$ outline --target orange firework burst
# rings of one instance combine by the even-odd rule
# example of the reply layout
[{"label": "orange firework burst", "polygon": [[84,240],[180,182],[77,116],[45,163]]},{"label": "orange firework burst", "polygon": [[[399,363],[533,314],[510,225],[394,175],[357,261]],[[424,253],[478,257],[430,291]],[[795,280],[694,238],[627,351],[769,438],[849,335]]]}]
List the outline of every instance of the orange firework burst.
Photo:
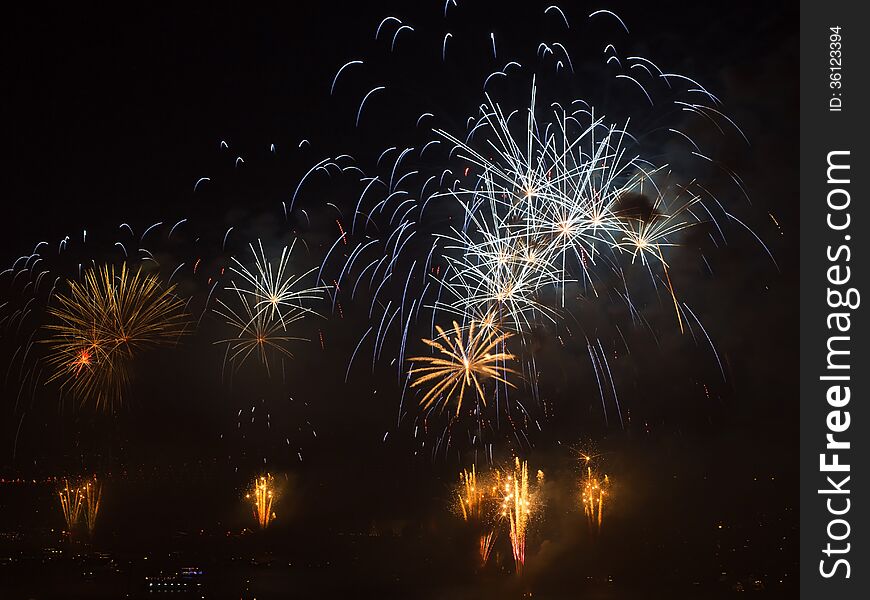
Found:
[{"label": "orange firework burst", "polygon": [[485,326],[473,320],[465,332],[454,320],[452,331],[446,332],[439,326],[435,326],[439,335],[433,340],[423,339],[424,343],[439,351],[443,357],[438,356],[409,358],[411,362],[424,364],[425,366],[412,368],[411,373],[419,375],[410,387],[416,387],[429,383],[433,384],[420,402],[425,409],[438,402],[442,410],[455,399],[457,416],[461,409],[466,390],[472,387],[482,402],[487,404],[481,382],[489,378],[516,387],[506,379],[508,374],[520,374],[516,371],[506,366],[506,362],[516,360],[515,356],[505,351],[504,342],[513,335],[508,332],[500,333],[496,325]]},{"label": "orange firework burst", "polygon": [[129,370],[139,350],[174,343],[184,330],[187,322],[182,301],[174,295],[174,286],[164,289],[155,275],[130,270],[123,263],[119,270],[107,265],[85,272],[83,282],[69,281],[69,293],[57,295],[57,305],[48,310],[55,322],[45,327],[53,334],[46,342],[51,350],[49,363],[53,371],[49,381],[58,380],[82,403],[93,402],[97,408],[112,410],[121,400],[129,384]]}]

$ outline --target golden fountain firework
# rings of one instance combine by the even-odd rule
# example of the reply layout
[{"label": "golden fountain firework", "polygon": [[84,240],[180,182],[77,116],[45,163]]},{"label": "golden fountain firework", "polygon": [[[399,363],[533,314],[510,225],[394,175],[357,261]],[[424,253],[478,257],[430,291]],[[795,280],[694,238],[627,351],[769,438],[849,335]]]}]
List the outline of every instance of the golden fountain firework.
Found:
[{"label": "golden fountain firework", "polygon": [[498,534],[497,525],[492,525],[492,519],[497,513],[497,502],[493,502],[499,497],[489,489],[482,477],[478,476],[475,464],[470,472],[465,468],[460,474],[456,494],[459,511],[465,522],[478,529],[489,528],[488,531],[480,533],[479,552],[482,567],[486,565]]},{"label": "golden fountain firework", "polygon": [[478,479],[475,465],[470,472],[464,468],[460,475],[460,482],[458,487],[457,496],[458,505],[463,518],[466,522],[471,521],[479,521],[482,516],[484,502],[486,495],[486,491],[484,486],[478,486]]},{"label": "golden fountain firework", "polygon": [[65,479],[58,491],[59,500],[67,528],[67,531],[71,532],[73,528],[78,521],[81,512],[84,499],[84,495],[80,489],[70,485],[69,481]]},{"label": "golden fountain firework", "polygon": [[97,517],[100,509],[102,490],[102,484],[95,479],[85,483],[82,487],[82,491],[84,498],[84,513],[86,526],[89,534],[92,537],[94,533]]},{"label": "golden fountain firework", "polygon": [[605,473],[602,477],[594,467],[592,457],[586,454],[581,454],[583,472],[580,483],[581,491],[581,503],[589,524],[596,529],[600,530],[602,524],[605,502],[609,492],[610,480]]},{"label": "golden fountain firework", "polygon": [[515,388],[506,378],[508,374],[520,375],[517,371],[504,365],[509,361],[515,360],[515,356],[505,351],[504,343],[512,334],[508,332],[500,333],[497,327],[484,322],[472,321],[466,330],[461,329],[455,320],[451,331],[446,332],[439,326],[435,326],[439,335],[434,340],[422,339],[424,343],[440,352],[442,356],[414,357],[407,360],[413,363],[421,363],[425,366],[411,368],[411,374],[419,375],[410,387],[416,387],[429,383],[433,384],[420,402],[424,409],[438,402],[442,410],[455,399],[458,416],[467,389],[473,389],[484,404],[486,403],[482,383],[487,377]]},{"label": "golden fountain firework", "polygon": [[498,524],[493,522],[493,518],[498,516],[498,502],[500,498],[497,486],[490,487],[486,482],[486,478],[478,473],[474,464],[471,470],[463,469],[459,475],[459,481],[456,487],[457,513],[461,515],[464,521],[473,527],[480,530],[479,551],[481,566],[485,566],[498,536]]},{"label": "golden fountain firework", "polygon": [[516,566],[517,573],[521,573],[525,562],[525,548],[528,526],[539,507],[538,493],[541,487],[544,475],[542,471],[537,471],[537,480],[529,482],[528,463],[515,457],[513,467],[492,470],[488,475],[478,474],[475,466],[470,470],[464,469],[460,474],[456,490],[457,512],[465,522],[479,530],[479,554],[482,566],[486,565],[500,533],[501,524],[506,522]]},{"label": "golden fountain firework", "polygon": [[[498,478],[503,480],[503,484],[499,480],[500,488],[504,494],[501,509],[501,516],[508,520],[510,537],[517,573],[521,575],[525,562],[526,537],[528,526],[536,509],[535,489],[530,488],[527,461],[522,461],[516,457],[513,472]],[[544,475],[540,469],[537,474],[537,482],[539,488],[542,483]]]},{"label": "golden fountain firework", "polygon": [[272,474],[267,474],[254,479],[252,490],[246,495],[246,499],[250,500],[253,505],[256,518],[261,529],[267,528],[271,522],[277,517],[272,510],[273,502],[277,495],[275,491]]}]

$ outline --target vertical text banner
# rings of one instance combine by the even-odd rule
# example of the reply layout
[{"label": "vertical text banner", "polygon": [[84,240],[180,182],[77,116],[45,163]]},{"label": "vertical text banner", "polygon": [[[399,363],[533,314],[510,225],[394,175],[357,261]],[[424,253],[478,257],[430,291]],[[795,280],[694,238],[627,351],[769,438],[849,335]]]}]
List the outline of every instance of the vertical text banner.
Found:
[{"label": "vertical text banner", "polygon": [[843,0],[802,0],[800,27],[800,175],[801,347],[800,360],[801,398],[800,568],[802,597],[847,600],[870,597],[870,547],[868,481],[870,474],[870,413],[867,409],[870,360],[868,353],[867,287],[870,187],[870,133],[868,81],[870,74],[870,22],[866,18],[866,3]]}]

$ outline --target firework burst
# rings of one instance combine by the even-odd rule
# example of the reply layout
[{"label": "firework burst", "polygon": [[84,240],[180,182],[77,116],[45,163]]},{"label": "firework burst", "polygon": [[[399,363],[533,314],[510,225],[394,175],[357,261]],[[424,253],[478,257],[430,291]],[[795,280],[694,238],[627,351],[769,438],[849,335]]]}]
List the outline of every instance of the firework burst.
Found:
[{"label": "firework burst", "polygon": [[248,245],[254,258],[254,269],[248,269],[236,258],[232,259],[234,266],[229,269],[241,278],[243,282],[238,285],[234,283],[227,289],[236,291],[240,296],[244,296],[252,299],[251,312],[251,321],[258,317],[265,316],[265,322],[276,322],[285,331],[288,325],[316,312],[306,306],[304,302],[320,300],[325,287],[306,288],[302,282],[317,269],[311,269],[302,273],[295,273],[288,267],[295,241],[288,247],[284,247],[277,261],[271,262],[266,256],[261,239],[256,247],[252,244]]},{"label": "firework burst", "polygon": [[[457,256],[447,255],[448,273],[439,281],[448,291],[447,300],[438,301],[436,308],[464,315],[483,310],[497,310],[501,323],[521,333],[540,320],[555,322],[564,306],[569,285],[577,282],[587,294],[598,295],[595,286],[605,272],[620,273],[619,255],[626,254],[646,268],[650,257],[665,265],[664,248],[676,245],[677,234],[698,222],[699,216],[690,209],[701,197],[694,193],[684,204],[675,204],[685,190],[670,191],[664,183],[666,166],[657,166],[632,151],[633,137],[626,126],[609,125],[592,110],[565,110],[555,102],[551,118],[539,121],[536,106],[537,91],[534,82],[525,121],[517,128],[516,112],[506,116],[500,106],[489,97],[475,131],[476,144],[439,129],[436,134],[453,145],[456,155],[476,167],[480,174],[442,194],[457,199],[465,216],[463,229],[445,237],[445,249],[457,251]],[[647,191],[656,198],[641,217],[625,206],[628,198],[645,202]],[[560,297],[556,306],[549,306],[539,299],[548,293]]]},{"label": "firework burst", "polygon": [[235,265],[231,270],[243,279],[241,284],[232,283],[226,290],[235,292],[239,303],[235,306],[219,298],[215,311],[238,335],[215,343],[227,345],[226,359],[238,368],[254,355],[265,368],[267,373],[271,375],[270,354],[292,359],[292,353],[286,348],[290,341],[307,341],[307,338],[287,335],[288,326],[309,316],[319,314],[306,303],[321,300],[326,287],[305,287],[303,283],[313,270],[300,274],[293,274],[288,266],[293,247],[284,247],[277,262],[273,264],[267,259],[261,241],[258,246],[250,245],[255,264],[253,269],[246,269],[239,260],[232,258]]},{"label": "firework burst", "polygon": [[57,305],[48,309],[55,322],[45,326],[52,334],[46,342],[50,349],[49,364],[54,372],[49,380],[56,380],[83,404],[91,401],[98,409],[112,410],[121,401],[129,385],[129,372],[138,354],[144,349],[174,344],[185,329],[187,321],[183,303],[174,293],[174,285],[164,289],[157,277],[139,270],[131,271],[124,262],[119,270],[107,265],[86,271],[82,282],[69,280],[69,293],[57,295]]},{"label": "firework burst", "polygon": [[[664,70],[644,56],[620,56],[616,45],[593,34],[587,38],[596,47],[582,63],[601,56],[602,69],[576,69],[567,45],[545,39],[530,52],[503,57],[492,36],[492,52],[505,66],[480,77],[485,100],[474,114],[434,114],[427,96],[426,106],[409,112],[405,95],[392,114],[417,116],[408,134],[384,144],[372,169],[365,172],[336,158],[323,160],[311,170],[358,175],[360,190],[351,221],[331,249],[345,258],[337,282],[347,281],[352,299],[368,283],[370,323],[352,352],[346,373],[365,344],[373,344],[372,370],[384,354],[403,371],[408,340],[435,336],[435,323],[457,320],[465,329],[489,316],[501,331],[515,333],[523,350],[516,360],[524,385],[523,394],[502,394],[501,384],[488,396],[495,410],[451,414],[436,443],[427,445],[435,454],[464,438],[485,451],[483,428],[494,433],[507,422],[517,443],[533,445],[527,434],[549,412],[539,393],[537,377],[544,372],[534,356],[549,334],[563,346],[587,343],[605,420],[609,426],[608,404],[615,403],[621,426],[625,426],[609,357],[599,336],[613,335],[614,345],[627,344],[622,318],[657,335],[646,314],[661,291],[670,296],[680,333],[690,333],[695,346],[704,338],[696,337],[692,327],[704,328],[678,294],[681,282],[673,281],[670,265],[698,248],[696,259],[710,265],[697,243],[688,244],[688,229],[700,225],[716,247],[725,243],[728,222],[743,224],[711,190],[718,189],[694,177],[719,167],[745,196],[742,180],[701,149],[694,136],[707,125],[723,136],[729,129],[747,137],[721,109],[722,101],[694,79]],[[340,93],[344,70],[378,70],[376,86],[357,103],[356,126],[376,117],[362,108],[374,93],[379,103],[396,97],[389,83],[397,75],[413,78],[428,71],[421,55],[410,61],[379,63],[351,59],[337,69],[329,94]],[[433,383],[422,403],[426,421],[432,416],[431,405],[461,404],[466,387],[476,387],[461,365],[441,372],[420,356],[410,375],[421,375],[410,386]],[[454,47],[452,32],[435,37],[439,52],[428,53],[449,70]],[[422,310],[431,311],[432,334],[417,335],[414,329]],[[388,26],[410,31],[397,16],[380,21],[375,36]],[[589,97],[564,96],[581,79]],[[531,83],[531,94],[512,107],[511,97]],[[623,21],[611,11],[596,11],[587,17],[595,22],[605,14],[619,24]],[[384,352],[387,339],[397,339],[396,353]],[[544,12],[558,12],[566,25],[570,16],[554,6]],[[596,323],[589,323],[587,307],[594,304]],[[461,64],[478,64],[480,56],[470,55]],[[457,361],[450,349],[437,358]],[[546,90],[536,75],[548,72]],[[444,128],[445,123],[465,123],[465,128]],[[607,34],[597,21],[590,30]],[[405,416],[403,396],[397,422]],[[524,418],[511,414],[518,403]],[[467,436],[454,435],[467,423]],[[622,90],[616,102],[609,90]]]},{"label": "firework burst", "polygon": [[467,389],[472,389],[482,403],[487,404],[482,384],[489,378],[515,388],[506,378],[509,374],[520,375],[517,371],[505,365],[509,361],[513,361],[516,357],[505,350],[504,342],[512,335],[508,332],[501,333],[496,326],[488,326],[474,321],[463,331],[455,320],[451,331],[446,332],[439,326],[435,326],[439,335],[433,340],[426,339],[422,341],[439,352],[441,356],[427,357],[414,357],[407,360],[424,365],[412,368],[410,374],[418,376],[410,386],[417,387],[427,384],[431,386],[420,402],[424,409],[439,403],[442,410],[452,403],[456,404],[456,415],[460,412]]},{"label": "firework burst", "polygon": [[214,309],[215,313],[223,317],[228,325],[238,332],[237,336],[216,342],[227,346],[226,360],[240,368],[253,354],[266,369],[267,374],[271,375],[270,358],[273,354],[289,358],[294,357],[286,346],[290,341],[308,341],[307,338],[288,336],[285,332],[286,323],[271,317],[269,311],[256,309],[257,297],[250,298],[242,293],[238,293],[239,307],[234,308],[222,300],[218,300],[218,307]]}]

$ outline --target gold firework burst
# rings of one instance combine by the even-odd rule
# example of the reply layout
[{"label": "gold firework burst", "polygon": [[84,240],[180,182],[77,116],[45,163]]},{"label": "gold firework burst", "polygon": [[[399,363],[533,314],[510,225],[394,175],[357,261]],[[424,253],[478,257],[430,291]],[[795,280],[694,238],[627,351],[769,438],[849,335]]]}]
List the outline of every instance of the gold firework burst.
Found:
[{"label": "gold firework burst", "polygon": [[108,265],[86,271],[82,282],[69,280],[69,293],[57,295],[57,305],[48,309],[55,322],[45,326],[53,335],[46,341],[51,351],[48,361],[53,373],[48,381],[61,380],[63,389],[67,390],[82,403],[93,402],[98,409],[112,409],[121,401],[129,383],[129,370],[137,354],[146,348],[173,344],[183,332],[187,322],[183,303],[174,293],[174,286],[164,289],[155,275],[143,273],[140,268],[132,272],[124,262],[118,270]]},{"label": "gold firework burst", "polygon": [[452,330],[446,332],[439,326],[435,326],[439,335],[434,340],[422,339],[424,343],[440,352],[442,356],[414,357],[408,361],[425,365],[421,367],[412,367],[411,374],[419,375],[410,386],[417,387],[429,383],[431,387],[420,402],[425,409],[438,402],[442,410],[456,398],[456,415],[461,409],[466,390],[471,387],[485,405],[486,403],[482,382],[489,378],[515,388],[506,378],[508,374],[520,375],[517,371],[506,366],[506,362],[516,360],[515,356],[507,352],[504,343],[512,334],[508,332],[501,333],[495,324],[486,325],[473,321],[465,331],[454,321]]}]

